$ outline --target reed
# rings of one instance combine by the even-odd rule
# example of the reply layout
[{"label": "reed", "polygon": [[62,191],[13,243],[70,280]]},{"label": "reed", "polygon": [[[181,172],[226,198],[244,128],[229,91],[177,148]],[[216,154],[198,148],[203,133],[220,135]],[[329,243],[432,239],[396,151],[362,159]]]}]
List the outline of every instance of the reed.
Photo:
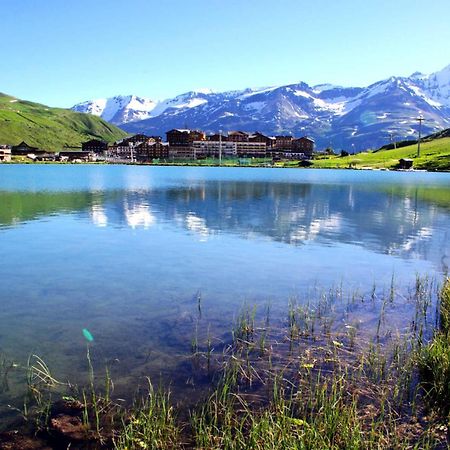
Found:
[{"label": "reed", "polygon": [[27,393],[24,400],[23,413],[23,417],[28,419],[33,418],[36,430],[47,429],[55,391],[57,386],[62,386],[63,384],[54,378],[48,366],[40,356],[33,354],[28,357],[26,369],[27,387]]},{"label": "reed", "polygon": [[440,413],[450,419],[450,327],[450,277],[445,282],[441,290],[440,297],[440,328],[436,331],[435,335],[430,343],[422,348],[419,359],[419,364],[422,381],[422,385],[428,398],[434,407],[437,407]]},{"label": "reed", "polygon": [[1,394],[10,390],[9,378],[10,372],[17,368],[17,364],[12,361],[1,355],[0,356],[0,394]]},{"label": "reed", "polygon": [[173,407],[170,404],[170,393],[165,393],[161,388],[156,391],[148,378],[148,394],[143,400],[135,404],[131,412],[123,421],[123,426],[120,436],[114,440],[114,447],[121,450],[134,449],[159,449],[163,450],[168,449],[182,448],[181,442],[179,438],[180,434],[180,429],[176,424],[176,419]]}]

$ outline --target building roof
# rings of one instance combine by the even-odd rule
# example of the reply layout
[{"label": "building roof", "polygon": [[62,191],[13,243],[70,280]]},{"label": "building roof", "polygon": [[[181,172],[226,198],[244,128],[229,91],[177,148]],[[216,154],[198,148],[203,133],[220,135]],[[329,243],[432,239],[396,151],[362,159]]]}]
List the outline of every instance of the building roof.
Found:
[{"label": "building roof", "polygon": [[172,129],[166,132],[167,133],[174,132],[185,133],[189,133],[195,130],[185,129]]},{"label": "building roof", "polygon": [[249,134],[245,132],[236,130],[234,131],[228,131],[228,136],[233,135],[238,135],[236,134],[248,136]]},{"label": "building roof", "polygon": [[314,143],[315,141],[311,138],[307,136],[303,136],[295,140],[307,140]]},{"label": "building roof", "polygon": [[82,143],[85,145],[88,144],[100,144],[104,145],[108,143],[102,140],[96,139],[92,139],[90,140]]},{"label": "building roof", "polygon": [[21,143],[15,146],[13,146],[13,148],[24,147],[26,147],[30,149],[36,150],[39,148],[37,147],[33,147],[29,145],[24,141],[21,142]]}]

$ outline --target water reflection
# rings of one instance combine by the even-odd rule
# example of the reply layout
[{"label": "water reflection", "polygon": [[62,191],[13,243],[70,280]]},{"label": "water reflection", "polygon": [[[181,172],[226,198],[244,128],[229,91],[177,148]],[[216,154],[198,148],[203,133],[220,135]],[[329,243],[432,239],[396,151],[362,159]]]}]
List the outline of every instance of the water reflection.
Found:
[{"label": "water reflection", "polygon": [[230,233],[246,239],[265,238],[297,246],[316,241],[328,246],[344,243],[363,246],[377,252],[409,258],[428,258],[431,251],[441,248],[441,256],[448,252],[448,226],[449,212],[443,199],[450,196],[450,189],[438,189],[437,202],[432,201],[433,188],[416,187],[400,190],[398,186],[371,189],[365,185],[333,185],[324,184],[218,181],[202,181],[192,186],[133,190],[60,192],[0,192],[0,223],[3,227],[15,226],[28,221],[54,215],[71,214],[83,220],[89,219],[97,227],[126,227],[147,229],[158,223],[168,226],[175,226],[204,238],[211,234]]},{"label": "water reflection", "polygon": [[134,228],[140,227],[144,228],[148,228],[154,224],[156,220],[155,216],[152,213],[149,205],[144,202],[129,202],[128,199],[124,199],[124,205],[123,203],[124,210],[123,214],[124,214],[126,223],[129,227]]}]

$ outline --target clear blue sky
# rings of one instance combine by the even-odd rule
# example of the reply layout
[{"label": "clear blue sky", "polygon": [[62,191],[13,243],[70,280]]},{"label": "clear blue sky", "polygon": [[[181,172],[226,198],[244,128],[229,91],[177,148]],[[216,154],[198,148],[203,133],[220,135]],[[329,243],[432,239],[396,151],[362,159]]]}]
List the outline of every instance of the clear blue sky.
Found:
[{"label": "clear blue sky", "polygon": [[164,99],[190,90],[207,87],[218,91],[305,81],[311,85],[327,82],[336,84],[361,86],[395,75],[408,75],[417,70],[427,73],[439,70],[450,63],[450,0],[421,1],[417,0],[106,0],[0,0],[0,91],[22,98],[57,106],[68,107],[83,100],[131,93],[156,99]]}]

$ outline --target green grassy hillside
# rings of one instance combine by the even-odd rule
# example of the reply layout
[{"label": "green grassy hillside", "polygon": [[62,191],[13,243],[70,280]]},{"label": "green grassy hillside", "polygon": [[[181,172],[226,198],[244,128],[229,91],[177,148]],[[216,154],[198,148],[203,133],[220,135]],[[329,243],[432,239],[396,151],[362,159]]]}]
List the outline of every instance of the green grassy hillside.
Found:
[{"label": "green grassy hillside", "polygon": [[60,150],[65,146],[79,146],[82,142],[94,138],[100,139],[110,142],[124,137],[126,133],[98,117],[86,114],[78,113],[60,108],[53,108],[40,104],[17,99],[13,97],[0,93],[0,144],[16,145],[25,140],[29,145],[52,151]]},{"label": "green grassy hillside", "polygon": [[346,168],[350,167],[357,168],[362,168],[366,167],[375,168],[387,168],[391,169],[396,167],[400,158],[409,158],[414,160],[413,168],[420,169],[446,171],[450,171],[450,137],[441,137],[421,143],[421,152],[420,157],[417,157],[417,144],[407,146],[394,150],[382,150],[365,152],[345,157],[335,156],[329,156],[314,160],[313,167],[324,168]]}]

